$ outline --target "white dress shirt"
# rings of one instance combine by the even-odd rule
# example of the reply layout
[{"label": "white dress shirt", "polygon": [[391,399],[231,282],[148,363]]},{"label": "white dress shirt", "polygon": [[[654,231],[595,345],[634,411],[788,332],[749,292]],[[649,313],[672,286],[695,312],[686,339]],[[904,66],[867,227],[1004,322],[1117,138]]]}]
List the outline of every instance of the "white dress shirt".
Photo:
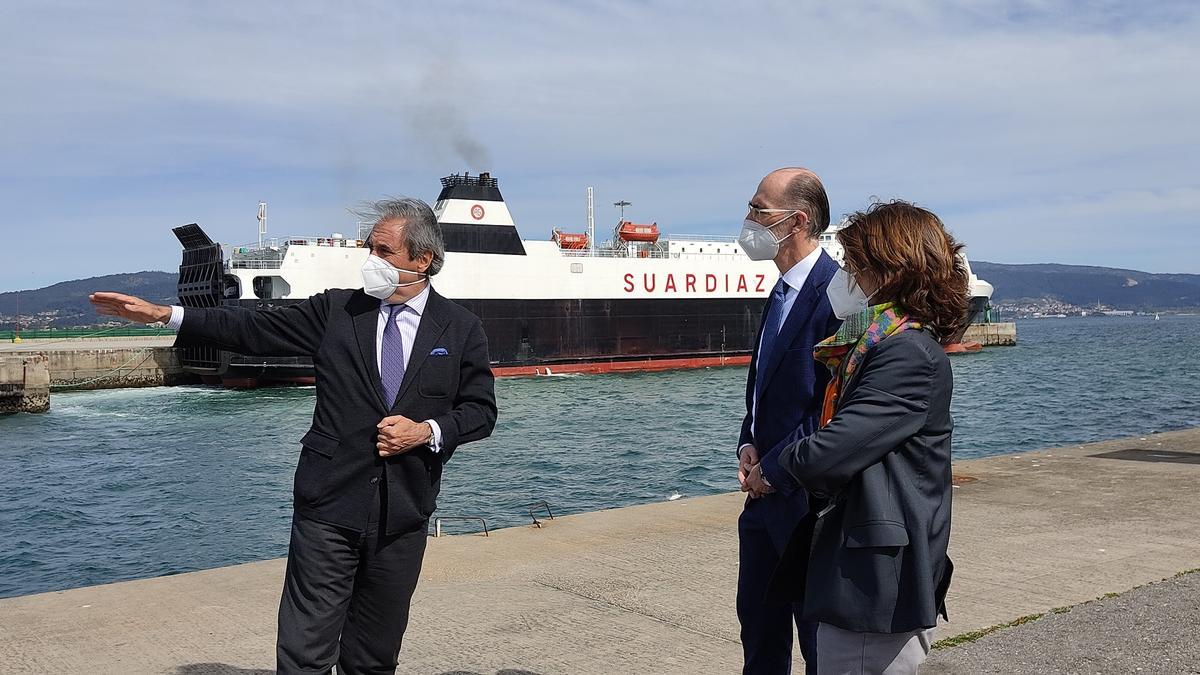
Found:
[{"label": "white dress shirt", "polygon": [[[429,296],[431,287],[427,284],[420,293],[404,303],[405,308],[396,314],[395,321],[400,333],[406,374],[416,336]],[[383,337],[387,321],[389,317],[391,305],[385,300],[380,302],[379,315],[376,333],[376,368],[381,364]],[[431,426],[434,441],[429,445],[435,453],[440,451],[442,443],[442,433],[436,421],[431,419],[424,421]]]},{"label": "white dress shirt", "polygon": [[[403,352],[403,359],[406,370],[408,365],[418,329],[429,297],[430,286],[426,285],[423,291],[405,303],[405,309],[397,313],[395,320],[400,333]],[[380,301],[375,344],[376,368],[381,362],[383,335],[390,312],[390,304],[386,301]],[[440,452],[442,445],[442,431],[435,420],[425,420],[433,432],[433,441],[429,446],[434,453]],[[171,305],[171,317],[166,327],[177,331],[183,323],[184,307]]]},{"label": "white dress shirt", "polygon": [[[794,265],[781,276],[786,285],[781,315],[781,320],[779,326],[764,326],[763,333],[769,330],[776,330],[776,336],[786,322],[800,290],[803,287],[821,254],[823,250],[819,245],[815,250]],[[751,430],[753,430],[753,423],[757,413],[758,393],[757,381],[762,374],[758,369],[762,364],[761,357],[762,337],[756,349],[759,358],[756,362],[756,385],[754,389],[751,422]],[[744,444],[737,449],[739,457],[741,452],[748,444]]]}]

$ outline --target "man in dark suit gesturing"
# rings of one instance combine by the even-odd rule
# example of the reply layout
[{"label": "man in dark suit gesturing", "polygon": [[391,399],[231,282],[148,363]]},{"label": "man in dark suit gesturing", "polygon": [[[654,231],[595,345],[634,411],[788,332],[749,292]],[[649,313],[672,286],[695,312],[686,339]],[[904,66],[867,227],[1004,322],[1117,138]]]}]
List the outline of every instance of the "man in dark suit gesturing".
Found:
[{"label": "man in dark suit gesturing", "polygon": [[178,344],[202,343],[252,355],[311,356],[316,370],[316,404],[311,429],[304,435],[294,483],[294,512],[285,581],[279,612],[277,656],[280,673],[328,673],[336,663],[340,674],[394,673],[425,548],[427,520],[434,510],[444,464],[461,444],[487,437],[494,428],[497,412],[487,342],[479,318],[433,291],[428,281],[444,264],[444,243],[433,211],[419,199],[396,199],[371,204],[370,256],[363,268],[363,290],[329,289],[297,304],[264,312],[235,307],[195,308],[164,307],[116,293],[94,293],[91,298],[101,312],[141,322],[164,321],[178,327]]},{"label": "man in dark suit gesturing", "polygon": [[749,372],[746,393],[746,412],[739,439],[739,481],[749,496],[739,521],[739,575],[737,600],[746,675],[790,673],[794,622],[808,672],[815,672],[815,623],[802,620],[798,605],[768,597],[769,583],[795,529],[810,508],[804,491],[778,464],[780,449],[818,429],[822,399],[829,375],[824,367],[818,367],[813,355],[813,344],[835,333],[840,323],[833,314],[825,290],[839,266],[819,246],[819,236],[829,227],[829,201],[817,175],[805,169],[793,168],[776,170],[763,179],[751,201],[739,242],[751,259],[774,261],[781,275],[768,300]]}]

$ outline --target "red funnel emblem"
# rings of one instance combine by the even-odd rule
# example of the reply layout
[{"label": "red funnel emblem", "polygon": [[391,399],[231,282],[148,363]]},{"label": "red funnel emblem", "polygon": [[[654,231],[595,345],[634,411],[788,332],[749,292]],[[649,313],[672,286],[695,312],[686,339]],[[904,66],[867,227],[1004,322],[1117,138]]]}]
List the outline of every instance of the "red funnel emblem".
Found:
[{"label": "red funnel emblem", "polygon": [[484,208],[480,204],[476,204],[471,207],[471,216],[476,220],[482,220],[485,214]]}]

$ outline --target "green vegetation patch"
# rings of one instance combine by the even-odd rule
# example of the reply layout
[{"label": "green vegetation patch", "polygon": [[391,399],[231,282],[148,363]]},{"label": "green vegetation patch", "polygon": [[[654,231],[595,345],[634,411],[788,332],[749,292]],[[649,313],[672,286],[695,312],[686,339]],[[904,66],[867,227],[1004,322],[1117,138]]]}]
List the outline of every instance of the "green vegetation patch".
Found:
[{"label": "green vegetation patch", "polygon": [[[1045,617],[1049,613],[1040,613],[1025,616],[1012,621],[965,633],[938,641],[932,645],[932,649],[944,649],[971,643],[1000,630],[1017,626],[1032,622]],[[1050,610],[1049,614],[1066,614],[1076,607],[1082,606],[1096,601],[1086,601],[1078,605],[1058,607]],[[1200,573],[1200,568],[1194,568],[1179,572],[1172,578],[1176,578],[1195,573]],[[1123,593],[1110,592],[1103,595],[1097,601],[1120,597]]]},{"label": "green vegetation patch", "polygon": [[1021,617],[1012,621],[965,633],[938,641],[933,644],[932,649],[941,649],[959,646],[971,643],[999,630],[1018,626],[1035,621],[1045,616],[1045,612]]}]

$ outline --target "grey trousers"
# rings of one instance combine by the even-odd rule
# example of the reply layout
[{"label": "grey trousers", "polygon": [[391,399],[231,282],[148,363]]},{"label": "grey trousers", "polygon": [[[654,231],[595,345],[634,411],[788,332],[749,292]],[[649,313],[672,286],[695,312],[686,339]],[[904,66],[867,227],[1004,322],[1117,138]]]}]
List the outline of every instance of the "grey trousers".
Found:
[{"label": "grey trousers", "polygon": [[820,623],[817,632],[817,675],[911,675],[916,673],[930,651],[933,640],[934,629],[895,634],[851,632],[826,623]]}]

